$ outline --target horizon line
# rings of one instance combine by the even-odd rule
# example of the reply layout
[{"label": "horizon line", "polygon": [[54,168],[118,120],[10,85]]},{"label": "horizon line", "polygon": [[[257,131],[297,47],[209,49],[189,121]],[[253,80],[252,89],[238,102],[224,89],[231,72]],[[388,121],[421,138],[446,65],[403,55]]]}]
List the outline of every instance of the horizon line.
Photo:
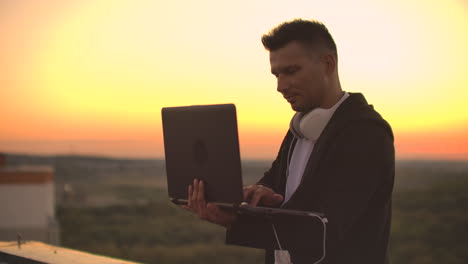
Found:
[{"label": "horizon line", "polygon": [[[103,159],[128,160],[165,160],[165,156],[135,156],[113,155],[98,153],[65,153],[61,152],[51,153],[29,152],[4,151],[0,151],[0,154],[9,155],[26,156],[49,157],[51,158],[56,157],[81,157]],[[427,161],[452,162],[457,162],[468,163],[468,158],[441,158],[419,157],[411,157],[407,157],[397,158],[396,157],[395,162],[404,161],[424,162]],[[269,161],[273,162],[274,158],[249,157],[243,158],[241,156],[241,161]]]}]

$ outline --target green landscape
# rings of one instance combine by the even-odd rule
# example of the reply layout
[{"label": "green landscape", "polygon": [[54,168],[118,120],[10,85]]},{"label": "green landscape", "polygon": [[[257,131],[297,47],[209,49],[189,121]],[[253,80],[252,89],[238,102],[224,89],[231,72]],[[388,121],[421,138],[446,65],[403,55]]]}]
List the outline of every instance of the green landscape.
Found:
[{"label": "green landscape", "polygon": [[[35,156],[8,154],[7,159],[8,165],[49,165],[55,167],[55,178],[57,209],[56,214],[60,224],[61,234],[61,246],[112,257],[145,263],[263,263],[263,250],[224,245],[224,229],[205,222],[169,202],[167,195],[163,160],[140,160],[77,156]],[[468,162],[444,161],[405,161],[397,161],[393,209],[393,217],[391,237],[391,262],[401,264],[468,263],[468,233],[463,225],[468,222]],[[270,164],[266,161],[242,161],[244,184],[253,183]]]}]

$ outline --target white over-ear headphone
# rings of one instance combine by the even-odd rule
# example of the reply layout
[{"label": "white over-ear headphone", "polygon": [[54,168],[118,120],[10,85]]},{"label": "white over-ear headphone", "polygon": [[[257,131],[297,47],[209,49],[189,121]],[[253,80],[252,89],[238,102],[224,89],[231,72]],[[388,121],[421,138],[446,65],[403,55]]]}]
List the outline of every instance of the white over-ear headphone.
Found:
[{"label": "white over-ear headphone", "polygon": [[332,107],[328,109],[320,108],[316,108],[307,113],[297,112],[293,117],[290,123],[290,129],[293,134],[301,139],[305,138],[309,140],[316,141],[319,137],[331,118],[335,111],[340,105],[349,95],[346,91],[340,100]]},{"label": "white over-ear headphone", "polygon": [[333,114],[334,111],[330,111],[331,109],[317,108],[305,114],[298,112],[294,115],[290,123],[290,129],[292,133],[296,136],[300,138],[305,138],[309,140],[316,141],[319,137],[325,127]]}]

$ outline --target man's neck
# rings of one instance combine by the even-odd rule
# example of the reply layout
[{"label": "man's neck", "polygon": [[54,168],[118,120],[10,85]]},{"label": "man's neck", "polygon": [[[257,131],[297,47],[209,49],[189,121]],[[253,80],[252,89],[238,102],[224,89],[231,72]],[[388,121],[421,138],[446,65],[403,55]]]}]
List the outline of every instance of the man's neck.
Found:
[{"label": "man's neck", "polygon": [[344,91],[342,90],[340,86],[339,86],[335,88],[326,96],[326,97],[323,104],[320,106],[321,108],[328,109],[335,105],[342,97],[344,95]]}]

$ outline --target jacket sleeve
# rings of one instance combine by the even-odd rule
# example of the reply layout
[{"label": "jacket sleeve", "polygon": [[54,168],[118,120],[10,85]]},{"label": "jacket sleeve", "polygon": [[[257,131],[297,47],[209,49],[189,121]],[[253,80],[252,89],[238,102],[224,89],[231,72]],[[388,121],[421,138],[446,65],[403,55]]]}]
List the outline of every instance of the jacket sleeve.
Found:
[{"label": "jacket sleeve", "polygon": [[[329,241],[330,251],[336,251],[338,255],[344,259],[348,258],[348,263],[356,263],[352,260],[360,259],[361,263],[383,263],[379,260],[386,255],[391,215],[391,200],[394,178],[394,166],[395,158],[394,154],[393,137],[384,127],[369,123],[362,123],[343,130],[341,134],[335,138],[323,163],[329,165],[321,171],[322,185],[323,189],[316,201],[321,211],[325,212],[329,221]],[[367,250],[368,256],[355,256],[360,250]],[[363,261],[367,257],[369,262]]]}]

